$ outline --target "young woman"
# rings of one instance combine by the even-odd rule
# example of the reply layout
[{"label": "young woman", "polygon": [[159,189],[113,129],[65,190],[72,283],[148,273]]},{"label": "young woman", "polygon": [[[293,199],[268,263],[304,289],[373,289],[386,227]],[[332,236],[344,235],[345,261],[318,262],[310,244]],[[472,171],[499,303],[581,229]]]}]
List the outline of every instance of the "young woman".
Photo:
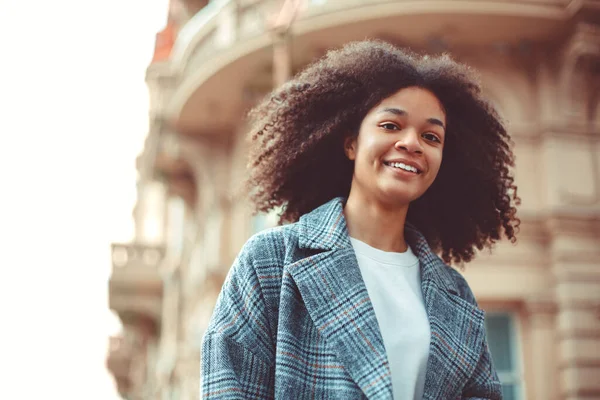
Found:
[{"label": "young woman", "polygon": [[490,246],[503,235],[514,241],[518,221],[515,215],[516,189],[510,171],[513,161],[509,137],[493,107],[484,98],[469,68],[446,57],[424,57],[413,55],[380,41],[355,42],[328,54],[271,95],[252,111],[250,185],[257,210],[265,212],[282,206],[281,221],[288,224],[255,235],[243,247],[226,280],[204,338],[202,352],[202,398],[217,399],[267,398],[288,399],[501,399],[501,387],[487,347],[483,311],[479,309],[469,286],[460,274],[445,263],[459,264],[472,260],[475,250]]}]

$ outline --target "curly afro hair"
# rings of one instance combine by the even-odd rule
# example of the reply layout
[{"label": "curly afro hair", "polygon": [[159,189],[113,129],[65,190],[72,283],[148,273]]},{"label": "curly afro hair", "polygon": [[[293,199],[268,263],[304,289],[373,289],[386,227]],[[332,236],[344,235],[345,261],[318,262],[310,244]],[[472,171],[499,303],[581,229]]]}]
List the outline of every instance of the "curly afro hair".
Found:
[{"label": "curly afro hair", "polygon": [[469,67],[456,62],[449,56],[421,56],[380,41],[364,41],[351,43],[329,52],[290,81],[276,89],[250,112],[249,193],[257,212],[266,212],[281,207],[280,223],[291,222],[333,198],[349,195],[354,163],[348,159],[343,150],[345,137],[357,135],[362,120],[373,107],[402,88],[414,86],[433,92],[445,108],[447,123],[442,165],[435,181],[425,194],[410,204],[407,218],[426,238],[431,247],[441,255],[445,262],[460,264],[472,260],[476,249],[491,248],[503,233],[514,243],[519,224],[515,206],[520,203],[511,170],[514,165],[511,141],[494,107],[483,98],[480,86]]}]

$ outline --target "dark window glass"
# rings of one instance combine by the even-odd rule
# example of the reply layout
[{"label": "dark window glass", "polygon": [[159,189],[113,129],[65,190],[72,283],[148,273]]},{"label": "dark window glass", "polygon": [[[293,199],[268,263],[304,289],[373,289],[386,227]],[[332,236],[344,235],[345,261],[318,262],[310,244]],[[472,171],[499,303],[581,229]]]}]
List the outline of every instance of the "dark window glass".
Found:
[{"label": "dark window glass", "polygon": [[512,336],[512,329],[510,316],[506,314],[489,314],[486,318],[486,327],[489,347],[491,352],[494,364],[498,372],[511,372],[514,368]]},{"label": "dark window glass", "polygon": [[510,313],[490,313],[486,315],[486,328],[489,347],[495,367],[502,383],[503,398],[506,400],[517,400],[521,398],[520,391],[520,386],[521,376],[517,367],[515,358],[516,344],[516,334],[514,330],[513,317]]},{"label": "dark window glass", "polygon": [[503,400],[515,400],[518,398],[516,394],[516,386],[512,384],[503,384],[502,387],[503,396]]}]

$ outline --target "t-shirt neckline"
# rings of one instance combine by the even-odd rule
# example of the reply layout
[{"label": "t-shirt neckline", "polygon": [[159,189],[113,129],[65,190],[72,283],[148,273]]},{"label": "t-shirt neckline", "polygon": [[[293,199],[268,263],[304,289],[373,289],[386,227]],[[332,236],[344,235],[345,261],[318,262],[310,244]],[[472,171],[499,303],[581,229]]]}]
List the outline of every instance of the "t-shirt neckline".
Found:
[{"label": "t-shirt neckline", "polygon": [[418,265],[418,259],[412,251],[409,245],[406,252],[389,252],[378,249],[371,246],[366,243],[354,238],[350,237],[350,240],[355,252],[360,255],[367,257],[377,262],[385,264],[408,268]]}]

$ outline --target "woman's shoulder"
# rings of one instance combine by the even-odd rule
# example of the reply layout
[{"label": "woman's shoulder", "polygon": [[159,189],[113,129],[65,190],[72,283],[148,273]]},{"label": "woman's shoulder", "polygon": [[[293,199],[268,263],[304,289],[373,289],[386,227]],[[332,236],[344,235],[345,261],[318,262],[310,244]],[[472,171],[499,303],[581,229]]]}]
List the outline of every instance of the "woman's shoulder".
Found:
[{"label": "woman's shoulder", "polygon": [[285,225],[279,226],[266,229],[252,235],[246,242],[242,248],[239,257],[248,260],[261,261],[272,259],[282,262],[289,250],[297,247],[298,239],[298,234],[297,223],[293,223]]}]

